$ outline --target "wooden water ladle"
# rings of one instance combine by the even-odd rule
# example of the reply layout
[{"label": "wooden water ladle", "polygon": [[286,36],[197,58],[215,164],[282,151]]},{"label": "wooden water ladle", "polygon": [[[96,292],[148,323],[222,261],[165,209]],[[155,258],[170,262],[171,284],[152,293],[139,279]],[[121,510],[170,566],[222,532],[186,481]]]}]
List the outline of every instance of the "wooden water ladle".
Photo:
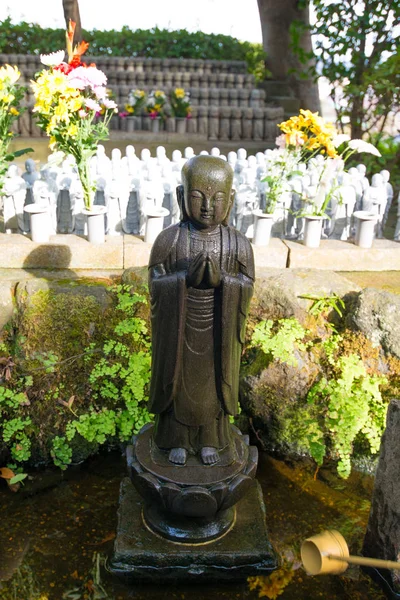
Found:
[{"label": "wooden water ladle", "polygon": [[301,549],[301,558],[305,569],[310,575],[329,574],[339,574],[345,571],[349,564],[353,564],[370,567],[400,570],[400,563],[392,561],[364,557],[350,556],[348,547],[345,539],[337,530],[327,530],[305,540],[302,544]]}]

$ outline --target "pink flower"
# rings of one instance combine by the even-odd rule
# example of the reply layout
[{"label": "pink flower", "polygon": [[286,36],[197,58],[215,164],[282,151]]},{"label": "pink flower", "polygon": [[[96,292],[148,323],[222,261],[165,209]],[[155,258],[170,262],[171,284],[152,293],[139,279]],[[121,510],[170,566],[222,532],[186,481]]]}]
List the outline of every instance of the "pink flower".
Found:
[{"label": "pink flower", "polygon": [[125,111],[120,113],[119,112],[119,117],[124,118],[128,117],[129,115],[129,113]]},{"label": "pink flower", "polygon": [[286,146],[286,142],[285,135],[283,134],[279,136],[278,136],[275,141],[276,144],[279,149],[284,149]]},{"label": "pink flower", "polygon": [[89,87],[93,90],[101,87],[106,85],[107,79],[104,73],[95,67],[85,67],[79,66],[71,71],[68,75],[68,79],[70,86],[79,89],[84,89],[85,87]]},{"label": "pink flower", "polygon": [[107,98],[105,100],[104,98],[103,104],[106,109],[116,109],[117,107],[117,105],[114,101]]},{"label": "pink flower", "polygon": [[80,118],[84,118],[86,117],[88,113],[85,110],[81,109],[80,109],[78,113],[78,114]]},{"label": "pink flower", "polygon": [[101,111],[101,107],[100,104],[93,99],[89,98],[85,99],[85,106],[90,110],[97,111],[95,112],[99,112]]},{"label": "pink flower", "polygon": [[96,96],[96,97],[99,101],[103,101],[107,96],[107,91],[106,87],[102,86],[95,86],[92,90]]}]

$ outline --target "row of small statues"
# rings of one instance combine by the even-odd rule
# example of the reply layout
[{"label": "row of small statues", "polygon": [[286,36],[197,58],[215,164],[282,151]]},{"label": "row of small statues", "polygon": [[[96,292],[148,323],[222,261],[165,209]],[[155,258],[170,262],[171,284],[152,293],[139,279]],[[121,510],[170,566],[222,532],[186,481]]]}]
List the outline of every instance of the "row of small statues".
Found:
[{"label": "row of small statues", "polygon": [[[158,147],[153,157],[148,149],[143,149],[138,157],[133,146],[127,146],[124,157],[119,149],[113,149],[110,159],[106,154],[104,146],[99,145],[91,163],[92,178],[96,188],[94,204],[106,206],[105,232],[110,235],[132,234],[144,235],[147,216],[164,207],[170,212],[164,219],[164,227],[178,222],[180,213],[175,189],[181,182],[181,168],[194,154],[193,148],[187,147],[183,154],[178,150],[173,151],[170,161],[163,146]],[[56,156],[50,155],[47,164],[38,172],[35,160],[30,158],[25,163],[25,172],[20,176],[17,164],[10,165],[4,184],[3,207],[5,232],[30,232],[29,216],[23,210],[26,205],[33,203],[49,208],[51,234],[64,233],[86,234],[86,220],[82,212],[84,208],[83,192],[73,158],[67,155],[59,165]],[[381,238],[394,195],[389,172],[384,170],[374,175],[369,184],[364,164],[341,174],[339,184],[328,206],[323,236],[346,240],[352,236],[352,213],[358,209],[377,213],[377,235]],[[265,208],[269,184],[263,180],[268,173],[269,162],[273,160],[274,151],[268,150],[249,157],[243,148],[223,156],[218,148],[212,148],[211,155],[224,158],[233,167],[235,196],[229,222],[249,238],[253,237],[253,211]],[[290,179],[288,190],[281,194],[274,212],[273,234],[294,239],[302,239],[305,213],[316,192],[324,158],[317,156],[306,165],[300,164],[296,174]],[[400,214],[395,235],[397,241],[400,237]]]},{"label": "row of small statues", "polygon": [[[98,68],[105,72],[109,69],[116,70],[121,69],[138,73],[143,72],[165,71],[176,72],[196,72],[200,74],[223,73],[236,73],[247,74],[247,65],[245,61],[223,60],[215,60],[175,58],[168,58],[162,59],[158,58],[132,57],[108,56],[95,56],[85,55],[82,61],[88,64],[94,62]],[[18,64],[21,71],[26,68],[39,69],[41,64],[40,55],[14,54],[0,54],[0,62],[3,64]]]}]

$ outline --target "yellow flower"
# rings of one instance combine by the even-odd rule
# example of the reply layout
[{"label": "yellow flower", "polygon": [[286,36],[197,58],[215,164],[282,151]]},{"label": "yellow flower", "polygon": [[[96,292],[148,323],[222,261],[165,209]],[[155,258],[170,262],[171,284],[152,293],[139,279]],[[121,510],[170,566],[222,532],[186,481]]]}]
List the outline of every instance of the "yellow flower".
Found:
[{"label": "yellow flower", "polygon": [[174,93],[177,99],[183,99],[185,96],[185,90],[182,88],[176,88]]},{"label": "yellow flower", "polygon": [[49,146],[50,150],[54,150],[57,144],[56,139],[54,136],[51,136],[49,142]]},{"label": "yellow flower", "polygon": [[11,107],[9,111],[13,116],[18,116],[20,114],[18,110],[14,107]]},{"label": "yellow flower", "polygon": [[70,137],[76,137],[78,133],[78,128],[76,124],[70,124],[66,132],[66,134]]},{"label": "yellow flower", "polygon": [[125,106],[126,111],[131,114],[135,113],[134,112],[134,108],[131,105],[127,104]]},{"label": "yellow flower", "polygon": [[15,84],[17,80],[18,80],[20,76],[20,72],[17,66],[13,67],[7,64],[6,65],[0,68],[0,80],[3,81],[9,80],[7,81],[11,84]]},{"label": "yellow flower", "polygon": [[15,97],[13,94],[4,92],[0,92],[0,102],[1,100],[4,104],[8,104],[12,102],[15,98]]},{"label": "yellow flower", "polygon": [[161,106],[160,104],[159,104],[155,104],[154,106],[154,110],[158,112],[159,110],[160,112]]}]

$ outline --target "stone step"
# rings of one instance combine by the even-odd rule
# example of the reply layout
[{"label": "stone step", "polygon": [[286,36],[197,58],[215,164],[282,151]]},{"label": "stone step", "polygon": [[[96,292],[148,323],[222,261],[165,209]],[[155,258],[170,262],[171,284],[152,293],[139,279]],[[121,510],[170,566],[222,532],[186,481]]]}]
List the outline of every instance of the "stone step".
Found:
[{"label": "stone step", "polygon": [[[16,234],[0,234],[0,269],[79,269],[91,271],[121,270],[126,268],[147,266],[152,245],[144,243],[141,237],[131,235],[119,236],[108,236],[104,245],[92,245],[85,238],[71,234],[60,234],[51,238],[48,244],[33,243],[28,236]],[[385,239],[375,239],[371,249],[363,249],[351,243],[338,240],[322,240],[319,248],[312,249],[305,247],[302,243],[276,238],[272,238],[268,247],[254,247],[256,269],[271,268],[300,268],[342,271],[400,271],[400,243]]]},{"label": "stone step", "polygon": [[283,81],[275,80],[266,80],[258,84],[258,87],[266,92],[267,97],[293,97],[293,92],[290,86],[287,82]]},{"label": "stone step", "polygon": [[293,115],[298,114],[300,109],[300,102],[297,98],[284,96],[280,96],[268,97],[267,95],[267,102],[272,101],[280,106],[284,109],[285,113],[285,117],[287,116],[288,118]]}]

